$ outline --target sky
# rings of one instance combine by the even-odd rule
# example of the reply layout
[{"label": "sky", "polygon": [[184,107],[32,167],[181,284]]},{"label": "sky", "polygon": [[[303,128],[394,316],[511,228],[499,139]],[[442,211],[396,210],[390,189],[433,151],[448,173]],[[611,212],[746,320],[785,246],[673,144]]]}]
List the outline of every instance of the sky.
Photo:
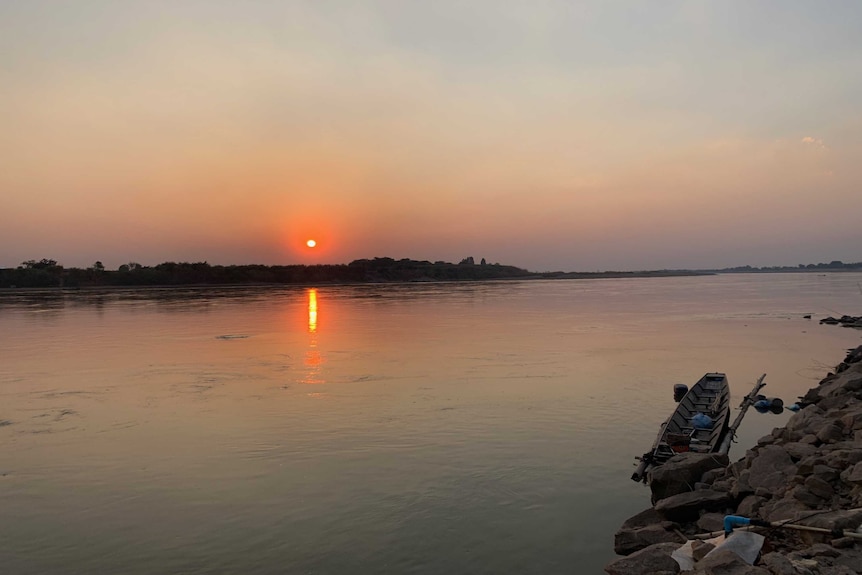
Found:
[{"label": "sky", "polygon": [[468,256],[539,271],[639,270],[862,261],[862,3],[854,0],[686,1],[528,0],[522,1],[147,0],[3,0],[0,4],[0,268],[49,257],[68,267],[185,261],[218,264],[315,264],[378,257],[457,262]]}]

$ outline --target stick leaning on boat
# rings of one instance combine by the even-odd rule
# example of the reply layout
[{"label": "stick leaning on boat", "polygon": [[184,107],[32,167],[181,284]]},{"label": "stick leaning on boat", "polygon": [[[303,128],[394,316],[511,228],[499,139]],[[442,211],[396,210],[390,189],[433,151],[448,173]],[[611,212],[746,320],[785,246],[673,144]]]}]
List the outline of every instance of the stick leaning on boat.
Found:
[{"label": "stick leaning on boat", "polygon": [[728,454],[730,446],[736,436],[736,432],[743,419],[746,412],[750,406],[754,404],[761,389],[767,384],[763,381],[767,375],[764,373],[757,381],[754,387],[748,395],[743,400],[740,405],[740,411],[733,423],[729,428],[721,444],[718,452],[721,454]]}]

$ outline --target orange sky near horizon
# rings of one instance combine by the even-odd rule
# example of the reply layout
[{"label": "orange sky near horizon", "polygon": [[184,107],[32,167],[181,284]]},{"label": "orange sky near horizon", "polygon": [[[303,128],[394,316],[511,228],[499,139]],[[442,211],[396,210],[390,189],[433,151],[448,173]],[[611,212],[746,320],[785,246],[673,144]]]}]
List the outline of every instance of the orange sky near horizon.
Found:
[{"label": "orange sky near horizon", "polygon": [[751,5],[741,2],[630,4],[535,2],[414,5],[377,1],[362,4],[298,2],[158,2],[131,5],[89,0],[74,5],[44,1],[4,3],[0,8],[0,107],[5,130],[0,135],[0,268],[46,257],[81,268],[101,259],[110,269],[127,262],[206,261],[215,264],[341,263],[379,256],[452,261],[471,256],[539,271],[786,265],[834,260],[861,261],[858,182],[862,179],[862,81],[856,71],[862,67],[862,7],[843,2],[826,9],[800,1]]}]

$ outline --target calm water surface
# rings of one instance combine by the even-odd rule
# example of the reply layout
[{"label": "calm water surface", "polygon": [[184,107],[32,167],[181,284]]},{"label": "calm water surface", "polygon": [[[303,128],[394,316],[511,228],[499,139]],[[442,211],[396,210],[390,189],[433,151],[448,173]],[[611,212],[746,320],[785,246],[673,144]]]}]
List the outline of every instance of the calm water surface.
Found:
[{"label": "calm water surface", "polygon": [[[845,349],[862,343],[861,332],[816,323],[824,315],[861,313],[860,274],[770,274],[677,278],[394,285],[276,289],[137,291],[47,297],[0,295],[0,562],[4,573],[246,573],[597,573],[612,556],[613,534],[623,519],[648,506],[647,488],[629,481],[635,456],[645,451],[672,407],[672,384],[692,383],[708,370],[728,373],[736,405],[760,374],[767,373],[767,393],[793,401],[843,358]],[[788,416],[748,414],[732,459]]]}]

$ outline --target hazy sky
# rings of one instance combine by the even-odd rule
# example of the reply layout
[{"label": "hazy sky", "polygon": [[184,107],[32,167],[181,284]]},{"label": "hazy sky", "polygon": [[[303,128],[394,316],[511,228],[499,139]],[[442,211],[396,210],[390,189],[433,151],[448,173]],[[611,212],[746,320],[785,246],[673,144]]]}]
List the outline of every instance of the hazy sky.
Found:
[{"label": "hazy sky", "polygon": [[[52,258],[67,266],[86,267],[99,259],[112,269],[125,262],[204,261],[221,264],[342,263],[375,256],[454,261],[470,256],[540,271],[786,265],[862,257],[862,1],[759,1],[372,1],[82,0],[74,1],[3,0],[0,4],[0,267],[16,266],[26,259]],[[312,250],[303,245],[311,237],[320,244]]]}]

